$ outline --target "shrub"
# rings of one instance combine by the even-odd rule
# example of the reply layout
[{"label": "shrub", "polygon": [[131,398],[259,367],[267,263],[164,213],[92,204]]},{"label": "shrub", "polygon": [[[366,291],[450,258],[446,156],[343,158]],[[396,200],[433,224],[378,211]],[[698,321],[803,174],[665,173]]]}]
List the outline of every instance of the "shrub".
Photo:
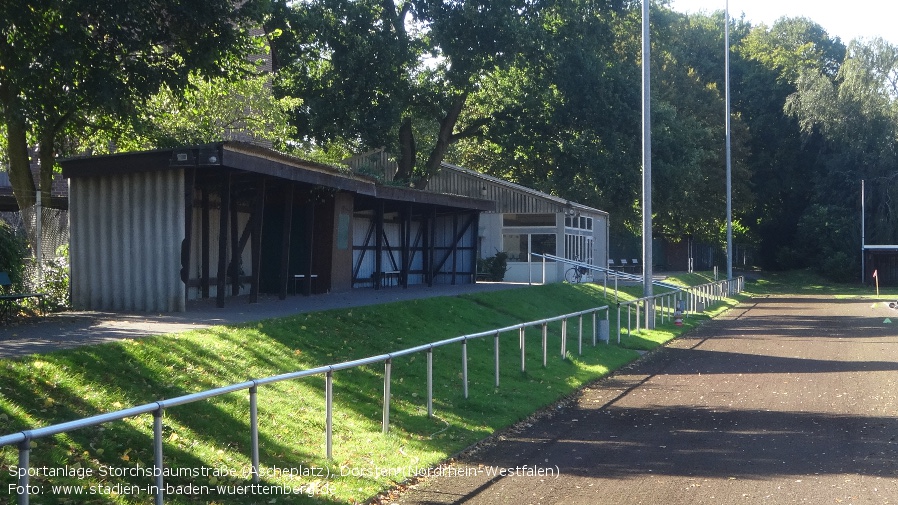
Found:
[{"label": "shrub", "polygon": [[58,256],[44,261],[43,276],[41,283],[37,286],[37,290],[45,294],[45,301],[47,307],[56,310],[65,309],[70,307],[69,287],[69,262],[68,245],[63,245],[58,248],[56,252]]},{"label": "shrub", "polygon": [[492,257],[478,259],[477,264],[478,272],[486,275],[488,281],[502,281],[507,270],[507,258],[508,256],[506,252],[498,252]]},{"label": "shrub", "polygon": [[24,236],[14,230],[9,224],[4,221],[0,220],[0,271],[7,272],[14,286],[18,289],[22,286],[25,268],[25,259],[28,254],[27,243]]}]

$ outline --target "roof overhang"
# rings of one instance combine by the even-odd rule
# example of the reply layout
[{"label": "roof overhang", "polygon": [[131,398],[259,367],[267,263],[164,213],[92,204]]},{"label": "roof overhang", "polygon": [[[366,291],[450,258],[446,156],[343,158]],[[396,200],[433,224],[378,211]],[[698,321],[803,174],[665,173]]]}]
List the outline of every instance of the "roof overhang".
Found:
[{"label": "roof overhang", "polygon": [[496,203],[490,200],[422,191],[404,187],[380,185],[372,178],[320,163],[298,158],[263,147],[241,142],[222,142],[216,144],[88,157],[69,158],[60,161],[64,178],[91,177],[141,172],[201,167],[209,171],[219,168],[223,171],[232,170],[263,175],[268,177],[329,188],[383,200],[431,205],[489,212],[496,210]]}]

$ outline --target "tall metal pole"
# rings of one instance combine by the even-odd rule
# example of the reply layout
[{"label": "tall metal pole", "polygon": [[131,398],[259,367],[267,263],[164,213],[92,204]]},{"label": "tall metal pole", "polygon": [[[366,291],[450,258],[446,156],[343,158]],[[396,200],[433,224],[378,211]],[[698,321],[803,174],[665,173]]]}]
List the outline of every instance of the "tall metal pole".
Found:
[{"label": "tall metal pole", "polygon": [[861,282],[863,285],[866,281],[865,258],[865,181],[861,179],[861,268]]},{"label": "tall metal pole", "polygon": [[[652,247],[651,162],[651,123],[650,116],[651,110],[650,87],[650,25],[649,20],[650,0],[643,0],[642,23],[642,55],[643,121],[643,236],[643,252],[644,296],[649,297],[653,295],[652,272],[653,268]],[[654,329],[653,319],[650,314],[651,310],[646,310],[646,329]]]},{"label": "tall metal pole", "polygon": [[731,158],[731,117],[730,94],[730,58],[729,35],[729,23],[728,0],[726,0],[725,13],[725,89],[726,115],[726,197],[727,241],[727,280],[733,280],[733,238],[732,215],[732,181]]}]

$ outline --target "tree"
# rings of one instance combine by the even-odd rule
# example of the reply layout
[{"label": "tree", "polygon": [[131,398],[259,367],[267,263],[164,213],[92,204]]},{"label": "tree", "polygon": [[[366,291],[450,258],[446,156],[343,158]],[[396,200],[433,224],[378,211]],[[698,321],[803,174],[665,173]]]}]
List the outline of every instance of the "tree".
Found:
[{"label": "tree", "polygon": [[36,190],[29,168],[28,145],[39,145],[40,189],[48,197],[60,134],[67,126],[80,119],[99,112],[127,116],[142,98],[154,94],[164,85],[174,90],[183,89],[191,72],[207,75],[220,75],[223,61],[244,56],[251,48],[247,27],[260,21],[265,8],[265,0],[247,0],[236,4],[229,0],[208,0],[188,4],[175,0],[155,0],[136,6],[127,6],[116,0],[44,0],[23,5],[12,2],[0,2],[0,15],[5,21],[0,27],[0,109],[5,127],[10,180],[20,209],[34,204]]},{"label": "tree", "polygon": [[800,221],[811,203],[812,193],[811,181],[819,169],[820,137],[813,135],[803,135],[796,116],[783,113],[788,97],[797,90],[798,78],[804,71],[813,71],[832,80],[844,58],[845,48],[838,39],[833,39],[818,25],[804,18],[782,18],[769,27],[762,25],[755,27],[734,45],[733,76],[736,83],[733,87],[733,109],[741,114],[750,131],[748,163],[753,173],[751,181],[757,203],[745,223],[753,229],[759,240],[759,258],[761,266],[768,268],[790,268],[807,266],[809,259],[796,245]]},{"label": "tree", "polygon": [[[590,2],[555,3],[553,22],[538,50],[509,71],[492,73],[472,99],[472,110],[479,115],[482,108],[498,119],[485,127],[485,137],[468,139],[452,156],[464,165],[480,167],[485,171],[546,192],[599,207],[614,214],[615,235],[640,233],[641,149],[640,10],[625,7],[598,9]],[[723,52],[722,19],[714,25],[710,18],[695,19],[661,9],[654,12],[653,39],[658,46],[653,53],[653,199],[655,231],[675,239],[689,234],[710,241],[718,241],[725,217],[724,105],[721,89],[713,79],[723,76],[723,63],[708,77],[695,69],[707,70],[704,55]],[[737,116],[734,120],[734,191],[737,216],[744,215],[752,205],[744,148],[749,134]],[[511,110],[515,113],[504,116],[499,112]]]},{"label": "tree", "polygon": [[[499,0],[488,2],[453,2],[434,0],[317,0],[307,2],[279,3],[279,13],[267,28],[273,36],[278,88],[283,95],[300,98],[304,104],[294,112],[294,122],[301,136],[320,144],[335,142],[350,144],[358,150],[382,147],[400,155],[397,178],[423,190],[437,170],[452,144],[478,133],[490,117],[473,118],[458,130],[470,94],[478,88],[486,75],[514,61],[528,41],[540,4],[526,0]],[[426,149],[427,157],[419,162],[418,151]]]},{"label": "tree", "polygon": [[297,100],[287,98],[277,99],[273,96],[270,73],[246,61],[236,61],[241,68],[235,71],[243,77],[235,80],[229,76],[206,78],[196,73],[189,74],[187,87],[177,93],[166,85],[156,94],[136,106],[129,118],[122,119],[103,115],[86,119],[80,133],[67,136],[72,144],[64,148],[78,152],[107,153],[112,149],[125,151],[153,149],[210,143],[235,138],[260,142],[270,142],[277,150],[291,150],[287,142],[295,136],[294,130],[289,124],[289,111],[298,106]]},{"label": "tree", "polygon": [[626,7],[607,2],[558,1],[541,13],[542,30],[512,67],[489,73],[470,99],[471,106],[461,120],[467,124],[481,117],[491,117],[492,121],[484,126],[482,136],[471,137],[461,142],[450,156],[453,161],[555,195],[589,204],[613,212],[617,226],[635,216],[633,206],[639,185],[640,145],[638,46],[629,31],[639,32],[637,20],[627,14]]},{"label": "tree", "polygon": [[[869,243],[890,244],[898,242],[898,207],[894,203],[898,197],[898,180],[894,168],[898,162],[898,150],[895,146],[895,139],[898,134],[898,49],[880,38],[869,42],[853,41],[848,48],[846,58],[834,79],[820,71],[808,70],[800,75],[796,92],[790,96],[787,109],[799,122],[806,136],[822,138],[819,151],[820,168],[807,182],[811,188],[811,206],[802,218],[803,231],[798,246],[825,273],[832,275],[855,271],[859,263],[856,253],[860,245],[860,233],[858,219],[860,179],[869,180],[868,203],[870,228],[867,236]],[[835,257],[841,258],[837,263],[831,260]]]}]

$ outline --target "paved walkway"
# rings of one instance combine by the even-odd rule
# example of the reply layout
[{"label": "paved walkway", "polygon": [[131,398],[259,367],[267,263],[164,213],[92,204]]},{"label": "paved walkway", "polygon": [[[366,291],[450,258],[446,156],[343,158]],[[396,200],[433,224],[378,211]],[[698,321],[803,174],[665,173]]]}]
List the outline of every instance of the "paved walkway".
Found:
[{"label": "paved walkway", "polygon": [[403,504],[683,504],[898,503],[898,328],[886,321],[898,313],[869,301],[811,296],[798,298],[769,297],[746,304],[582,392],[578,399],[549,416],[501,435],[416,486],[397,501]]},{"label": "paved walkway", "polygon": [[53,314],[35,321],[11,326],[0,326],[0,358],[18,356],[111,341],[124,338],[131,338],[193,330],[218,325],[233,324],[338,308],[362,306],[438,296],[450,296],[468,293],[516,288],[527,284],[503,283],[479,283],[471,285],[459,285],[411,286],[406,289],[395,287],[378,290],[370,289],[356,289],[349,292],[307,296],[290,296],[283,301],[274,297],[262,298],[259,303],[249,304],[244,296],[226,300],[226,308],[216,308],[214,299],[190,302],[186,312],[166,314],[86,312],[72,312]]}]

